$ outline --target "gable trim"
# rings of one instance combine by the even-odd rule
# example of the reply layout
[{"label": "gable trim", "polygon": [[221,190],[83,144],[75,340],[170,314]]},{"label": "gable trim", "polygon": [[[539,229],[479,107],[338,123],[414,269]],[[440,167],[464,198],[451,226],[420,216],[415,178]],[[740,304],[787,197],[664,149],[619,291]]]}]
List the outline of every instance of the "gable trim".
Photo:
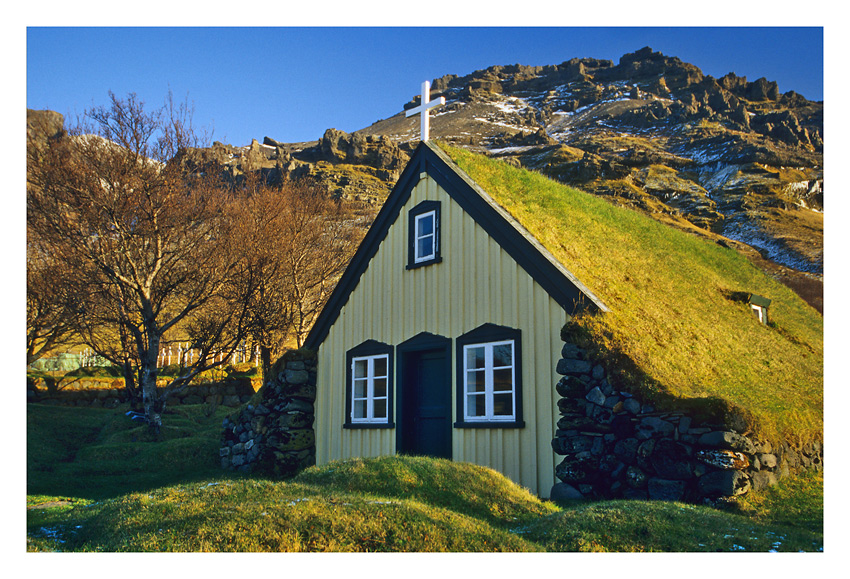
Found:
[{"label": "gable trim", "polygon": [[518,222],[470,178],[435,144],[423,142],[418,147],[384,204],[305,340],[304,347],[316,351],[326,337],[375,254],[410,197],[412,191],[426,173],[455,201],[569,314],[584,308],[608,312],[607,307],[547,250]]}]

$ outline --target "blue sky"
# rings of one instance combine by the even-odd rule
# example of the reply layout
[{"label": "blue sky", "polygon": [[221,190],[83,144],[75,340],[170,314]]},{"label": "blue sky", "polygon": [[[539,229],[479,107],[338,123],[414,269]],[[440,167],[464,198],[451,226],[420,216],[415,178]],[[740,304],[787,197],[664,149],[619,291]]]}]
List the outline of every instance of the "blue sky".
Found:
[{"label": "blue sky", "polygon": [[719,77],[731,72],[752,80],[762,77],[778,83],[780,92],[795,91],[812,100],[824,100],[824,33],[821,27],[702,28],[692,27],[546,27],[542,28],[468,27],[355,27],[206,28],[202,27],[29,27],[26,32],[26,107],[59,111],[70,120],[89,107],[107,104],[109,90],[121,97],[135,91],[149,105],[161,105],[169,89],[178,100],[186,98],[195,106],[195,123],[213,129],[213,139],[238,146],[266,136],[285,142],[315,140],[329,127],[351,132],[399,112],[405,102],[418,93],[421,82],[447,74],[463,75],[494,65],[518,64],[535,65],[558,64],[576,56],[614,60],[645,46],[698,66],[704,73]]}]

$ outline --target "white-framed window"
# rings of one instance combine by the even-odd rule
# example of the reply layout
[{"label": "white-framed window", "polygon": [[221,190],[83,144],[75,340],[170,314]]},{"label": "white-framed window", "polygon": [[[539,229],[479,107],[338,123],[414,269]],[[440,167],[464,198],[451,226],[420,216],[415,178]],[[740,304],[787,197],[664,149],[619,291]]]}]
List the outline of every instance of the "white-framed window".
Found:
[{"label": "white-framed window", "polygon": [[352,358],[350,370],[351,375],[350,420],[351,424],[387,423],[389,419],[389,357],[386,353],[378,355],[362,356]]},{"label": "white-framed window", "polygon": [[414,217],[414,263],[419,263],[435,259],[436,255],[436,211],[432,210]]},{"label": "white-framed window", "polygon": [[517,420],[517,390],[515,344],[514,339],[494,342],[463,345],[463,403],[464,421],[469,422],[485,421],[490,422]]},{"label": "white-framed window", "polygon": [[439,201],[431,200],[426,200],[419,203],[408,212],[408,255],[406,269],[414,269],[440,263],[442,262],[441,251],[441,205]]}]

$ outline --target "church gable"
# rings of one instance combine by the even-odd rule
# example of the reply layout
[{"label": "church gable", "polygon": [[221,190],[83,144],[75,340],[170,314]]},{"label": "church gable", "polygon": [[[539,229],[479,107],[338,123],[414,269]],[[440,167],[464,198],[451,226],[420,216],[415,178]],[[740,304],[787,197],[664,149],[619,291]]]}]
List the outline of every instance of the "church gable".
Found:
[{"label": "church gable", "polygon": [[311,349],[318,348],[382,243],[386,242],[388,231],[400,220],[407,220],[407,237],[399,242],[404,249],[403,264],[409,270],[441,262],[448,255],[468,250],[463,242],[448,246],[442,235],[444,228],[442,203],[432,195],[413,206],[408,205],[411,195],[423,179],[428,178],[445,197],[456,203],[471,220],[482,229],[567,312],[571,314],[583,308],[607,311],[607,307],[560,263],[530,234],[466,175],[434,144],[427,142],[420,145],[387,200],[323,311],[307,338],[305,346]]}]

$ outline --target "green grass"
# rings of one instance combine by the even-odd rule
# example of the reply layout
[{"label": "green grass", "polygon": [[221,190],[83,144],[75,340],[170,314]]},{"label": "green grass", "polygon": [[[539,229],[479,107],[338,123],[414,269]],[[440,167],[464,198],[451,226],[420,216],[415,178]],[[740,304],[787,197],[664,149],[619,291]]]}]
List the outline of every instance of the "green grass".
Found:
[{"label": "green grass", "polygon": [[146,425],[131,420],[123,414],[128,408],[114,409],[50,406],[31,404],[27,406],[27,470],[28,494],[62,495],[94,500],[116,496],[131,491],[158,487],[180,481],[213,477],[220,474],[217,458],[222,419],[233,410],[219,407],[214,409],[205,405],[175,407],[166,411],[160,438],[153,441]]},{"label": "green grass", "polygon": [[[660,223],[633,210],[615,206],[600,198],[565,186],[543,176],[463,150],[443,146],[449,156],[612,310],[604,315],[575,317],[574,335],[606,356],[621,381],[620,387],[641,392],[661,405],[677,404],[684,400],[719,400],[749,421],[754,429],[767,438],[821,439],[823,428],[823,317],[784,285],[766,275],[737,252]],[[733,292],[751,292],[771,298],[770,326],[759,324],[747,305],[730,299]]]},{"label": "green grass", "polygon": [[215,468],[222,416],[202,406],[183,407],[165,417],[171,430],[159,440],[151,440],[119,410],[61,408],[28,404],[27,508],[27,551],[240,552],[496,552],[581,551],[818,551],[823,546],[823,481],[819,474],[787,481],[765,493],[749,496],[736,514],[678,503],[610,501],[561,505],[543,501],[495,471],[472,464],[417,457],[387,457],[351,460],[310,468],[287,482],[228,474]]}]

